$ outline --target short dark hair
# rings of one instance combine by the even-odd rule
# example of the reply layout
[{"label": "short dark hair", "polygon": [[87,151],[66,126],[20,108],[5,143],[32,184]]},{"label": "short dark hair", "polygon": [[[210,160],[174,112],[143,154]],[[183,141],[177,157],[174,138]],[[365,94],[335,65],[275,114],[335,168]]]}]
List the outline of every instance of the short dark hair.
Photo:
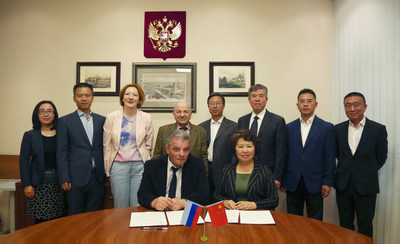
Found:
[{"label": "short dark hair", "polygon": [[54,113],[54,119],[52,123],[52,127],[51,130],[52,130],[56,129],[58,118],[58,113],[56,108],[53,102],[48,100],[42,100],[44,101],[40,101],[35,107],[32,114],[32,119],[33,129],[38,130],[42,129],[41,128],[41,124],[38,115],[39,117],[39,109],[42,104],[49,104],[53,107]]},{"label": "short dark hair", "polygon": [[223,95],[222,94],[217,92],[214,92],[210,94],[207,99],[207,105],[208,103],[211,98],[216,96],[221,97],[222,100],[224,105],[225,105],[225,99]]},{"label": "short dark hair", "polygon": [[140,108],[143,104],[145,100],[145,95],[143,90],[139,84],[135,83],[131,84],[128,84],[124,86],[121,90],[119,94],[120,104],[122,106],[124,106],[123,98],[126,91],[129,87],[133,87],[137,89],[139,97],[139,101],[137,105],[137,108]]},{"label": "short dark hair", "polygon": [[263,89],[266,97],[268,97],[268,91],[267,87],[261,84],[254,84],[256,85],[252,85],[249,89],[248,92],[248,96],[250,99],[251,93],[251,92],[261,89]]},{"label": "short dark hair", "polygon": [[79,83],[75,85],[74,85],[73,89],[73,93],[75,96],[76,89],[80,88],[85,87],[89,88],[92,92],[93,95],[93,86],[91,84],[87,83]]},{"label": "short dark hair", "polygon": [[363,99],[364,105],[366,104],[366,100],[363,94],[359,92],[351,92],[347,94],[344,98],[343,103],[345,103],[345,100],[349,97],[355,96],[359,96]]},{"label": "short dark hair", "polygon": [[301,90],[298,94],[297,100],[299,99],[300,95],[308,93],[314,96],[315,100],[316,99],[316,95],[314,91],[311,89],[305,88]]},{"label": "short dark hair", "polygon": [[[252,142],[255,148],[255,155],[257,155],[261,150],[261,142],[260,140],[254,132],[248,129],[239,129],[231,135],[230,140],[230,145],[233,153],[235,151],[236,145],[239,139],[242,138],[246,141],[248,141]],[[233,154],[236,155],[235,153]]]}]

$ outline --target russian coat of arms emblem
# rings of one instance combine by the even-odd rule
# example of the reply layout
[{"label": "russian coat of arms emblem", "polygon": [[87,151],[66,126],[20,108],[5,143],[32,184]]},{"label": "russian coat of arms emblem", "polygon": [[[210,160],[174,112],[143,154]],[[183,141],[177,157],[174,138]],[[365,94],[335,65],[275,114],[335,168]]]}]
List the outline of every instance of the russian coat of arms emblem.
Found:
[{"label": "russian coat of arms emblem", "polygon": [[185,56],[186,42],[186,11],[176,11],[174,12],[145,12],[144,56],[148,58],[160,58],[164,59],[171,58],[182,58]]},{"label": "russian coat of arms emblem", "polygon": [[168,20],[165,16],[162,21],[160,20],[155,20],[149,24],[148,31],[148,36],[150,39],[154,49],[164,53],[171,51],[171,49],[179,46],[178,40],[180,37],[182,32],[182,28],[181,23],[174,20]]}]

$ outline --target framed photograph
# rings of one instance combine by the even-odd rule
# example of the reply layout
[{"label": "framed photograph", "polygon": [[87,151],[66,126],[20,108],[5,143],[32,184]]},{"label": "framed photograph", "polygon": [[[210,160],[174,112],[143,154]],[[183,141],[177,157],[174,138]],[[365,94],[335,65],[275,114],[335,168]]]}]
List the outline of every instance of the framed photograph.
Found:
[{"label": "framed photograph", "polygon": [[143,111],[164,112],[172,112],[176,103],[180,101],[186,101],[190,106],[192,112],[196,112],[196,63],[133,63],[133,81],[141,86],[144,91],[146,99],[141,108]]},{"label": "framed photograph", "polygon": [[209,83],[210,81],[209,90],[210,94],[213,92],[218,92],[225,96],[247,96],[249,87],[253,85],[255,81],[254,74],[254,68],[255,62],[209,62]]},{"label": "framed photograph", "polygon": [[77,76],[76,83],[88,83],[92,85],[94,89],[94,96],[118,96],[120,89],[120,72],[121,62],[77,62]]}]

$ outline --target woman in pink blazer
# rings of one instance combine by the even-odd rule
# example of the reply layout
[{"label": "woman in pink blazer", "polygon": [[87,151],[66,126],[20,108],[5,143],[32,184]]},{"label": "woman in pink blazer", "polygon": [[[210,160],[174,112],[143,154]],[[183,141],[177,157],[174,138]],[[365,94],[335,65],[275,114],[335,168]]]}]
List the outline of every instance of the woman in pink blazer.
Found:
[{"label": "woman in pink blazer", "polygon": [[145,99],[144,93],[141,87],[137,84],[128,84],[121,89],[119,96],[122,109],[115,111],[107,115],[104,127],[103,142],[105,173],[110,176],[111,188],[114,198],[114,208],[133,206],[139,206],[137,194],[140,185],[145,162],[151,158],[153,139],[153,128],[151,115],[139,110]]}]

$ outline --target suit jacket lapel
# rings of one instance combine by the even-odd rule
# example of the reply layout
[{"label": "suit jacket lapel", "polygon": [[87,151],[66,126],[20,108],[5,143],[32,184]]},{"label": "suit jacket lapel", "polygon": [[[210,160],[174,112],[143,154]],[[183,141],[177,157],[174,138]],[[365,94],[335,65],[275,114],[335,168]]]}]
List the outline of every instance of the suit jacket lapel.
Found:
[{"label": "suit jacket lapel", "polygon": [[299,146],[299,148],[303,148],[302,141],[301,128],[300,121],[298,120],[296,120],[295,125],[294,137],[296,141],[296,142]]},{"label": "suit jacket lapel", "polygon": [[[33,141],[33,148],[38,158],[40,164],[38,168],[44,171],[45,165],[44,153],[43,142],[41,132],[41,130],[34,130],[33,134],[33,138],[32,143]],[[40,172],[42,172],[41,170]]]},{"label": "suit jacket lapel", "polygon": [[210,143],[210,139],[211,135],[210,136],[211,130],[211,119],[206,121],[206,126],[205,128],[207,136],[207,145],[211,144]]},{"label": "suit jacket lapel", "polygon": [[222,122],[216,136],[214,140],[215,141],[221,136],[223,132],[228,126],[225,117],[222,121]]},{"label": "suit jacket lapel", "polygon": [[357,155],[364,147],[364,146],[367,142],[368,135],[370,132],[370,128],[368,119],[366,119],[366,122],[363,129],[359,143],[355,152],[353,156],[357,156]]},{"label": "suit jacket lapel", "polygon": [[76,127],[80,132],[80,133],[83,137],[86,143],[91,146],[89,139],[84,128],[80,117],[79,116],[78,112],[76,110],[75,115],[73,118],[75,120],[73,121],[75,125],[75,129]]},{"label": "suit jacket lapel", "polygon": [[316,116],[315,116],[308,135],[304,146],[304,149],[306,149],[310,142],[312,138],[316,133],[318,130],[320,125],[320,121],[318,117]]},{"label": "suit jacket lapel", "polygon": [[158,170],[159,180],[160,178],[159,184],[159,188],[161,192],[162,196],[165,196],[166,192],[167,178],[167,170],[168,160],[168,156],[164,157],[166,158],[163,158],[162,166],[162,170]]},{"label": "suit jacket lapel", "polygon": [[349,121],[347,121],[347,122],[339,132],[339,133],[343,135],[343,136],[338,137],[342,139],[342,141],[337,143],[339,144],[340,146],[340,144],[345,145],[345,151],[351,159],[352,155],[352,153],[350,147],[348,143],[348,133]]},{"label": "suit jacket lapel", "polygon": [[97,133],[98,130],[103,130],[103,127],[100,122],[99,117],[96,115],[92,113],[93,125],[93,133],[92,148],[94,144],[100,141],[101,141],[102,138],[98,138],[103,134],[100,133]]},{"label": "suit jacket lapel", "polygon": [[270,118],[270,112],[269,114],[268,110],[266,110],[264,117],[261,124],[260,128],[258,132],[258,137],[261,137],[261,135],[266,129],[268,125],[269,120],[270,122],[269,116]]}]

